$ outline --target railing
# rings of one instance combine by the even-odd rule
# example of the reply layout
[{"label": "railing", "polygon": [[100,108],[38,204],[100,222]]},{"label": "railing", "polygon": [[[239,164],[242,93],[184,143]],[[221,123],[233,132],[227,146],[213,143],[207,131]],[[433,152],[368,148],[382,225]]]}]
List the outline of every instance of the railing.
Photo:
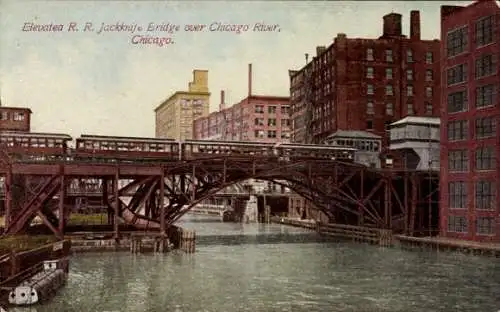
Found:
[{"label": "railing", "polygon": [[348,225],[332,223],[326,224],[320,223],[314,220],[301,220],[297,219],[273,217],[271,221],[313,230],[319,233],[338,238],[351,240],[384,246],[389,246],[393,244],[393,234],[391,230],[368,227]]},{"label": "railing", "polygon": [[19,252],[12,252],[6,255],[3,255],[0,259],[0,286],[10,286],[8,282],[22,280],[25,276],[36,272],[42,262],[48,260],[57,259],[68,255],[70,250],[71,244],[70,240],[64,240],[42,246],[31,250]]}]

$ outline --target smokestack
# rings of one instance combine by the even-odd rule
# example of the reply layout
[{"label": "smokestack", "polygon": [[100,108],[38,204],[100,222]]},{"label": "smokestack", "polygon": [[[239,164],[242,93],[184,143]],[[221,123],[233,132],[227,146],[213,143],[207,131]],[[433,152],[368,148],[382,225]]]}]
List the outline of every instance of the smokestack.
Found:
[{"label": "smokestack", "polygon": [[220,100],[219,111],[221,111],[225,109],[225,91],[223,90],[221,90],[220,95]]},{"label": "smokestack", "polygon": [[252,63],[248,64],[248,96],[250,97],[252,94]]},{"label": "smokestack", "polygon": [[413,40],[420,40],[420,13],[418,10],[414,10],[410,12],[410,39]]}]

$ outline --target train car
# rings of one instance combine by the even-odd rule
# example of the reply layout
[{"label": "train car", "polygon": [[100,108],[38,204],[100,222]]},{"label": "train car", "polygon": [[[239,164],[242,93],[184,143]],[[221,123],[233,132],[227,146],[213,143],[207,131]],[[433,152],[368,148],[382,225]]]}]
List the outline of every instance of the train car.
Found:
[{"label": "train car", "polygon": [[18,132],[0,132],[0,145],[10,155],[22,157],[26,156],[30,157],[57,158],[63,157],[67,154],[68,148],[68,143],[72,140],[71,136],[66,134],[50,133]]},{"label": "train car", "polygon": [[124,160],[135,161],[139,160],[146,161],[164,161],[179,160],[180,144],[176,140],[159,138],[127,137],[108,136],[98,135],[92,135],[82,134],[76,141],[76,145],[74,153],[75,158],[80,159]]},{"label": "train car", "polygon": [[295,161],[300,160],[318,160],[322,159],[327,160],[336,160],[350,162],[354,161],[355,148],[344,147],[324,145],[303,144],[285,143],[279,143],[275,145],[275,150],[281,160],[291,160]]},{"label": "train car", "polygon": [[232,156],[236,157],[240,156],[269,158],[274,157],[273,149],[274,145],[273,143],[263,143],[247,142],[229,141],[195,140],[187,140],[182,143],[182,159],[186,160],[215,158],[221,156]]}]

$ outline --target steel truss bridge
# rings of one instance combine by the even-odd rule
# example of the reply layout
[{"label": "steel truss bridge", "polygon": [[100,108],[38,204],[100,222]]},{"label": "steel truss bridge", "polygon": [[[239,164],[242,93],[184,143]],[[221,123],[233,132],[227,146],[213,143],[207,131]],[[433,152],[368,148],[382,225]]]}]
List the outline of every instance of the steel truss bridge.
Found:
[{"label": "steel truss bridge", "polygon": [[[198,159],[152,163],[118,160],[113,161],[65,159],[61,160],[14,160],[4,153],[0,160],[0,178],[4,181],[3,200],[5,215],[4,234],[17,234],[26,231],[35,217],[39,217],[46,226],[58,237],[63,237],[71,210],[67,200],[74,195],[99,192],[111,216],[115,235],[119,236],[119,221],[139,228],[164,232],[192,207],[229,186],[251,178],[270,181],[287,187],[310,201],[330,218],[330,222],[390,229],[411,235],[431,223],[431,214],[438,214],[438,175],[428,172],[403,172],[372,169],[356,163],[312,158],[299,160],[231,155],[207,155]],[[94,184],[91,191],[80,186],[91,180]]]}]

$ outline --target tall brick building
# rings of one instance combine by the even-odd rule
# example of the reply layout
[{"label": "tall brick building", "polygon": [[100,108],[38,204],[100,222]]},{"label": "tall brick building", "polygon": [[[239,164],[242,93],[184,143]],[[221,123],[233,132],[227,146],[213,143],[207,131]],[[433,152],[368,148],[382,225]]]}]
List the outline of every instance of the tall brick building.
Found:
[{"label": "tall brick building", "polygon": [[252,68],[249,63],[249,76],[248,97],[226,109],[225,102],[224,91],[221,91],[221,100],[219,111],[211,113],[208,116],[196,119],[193,123],[193,131],[195,139],[204,139],[234,141],[275,142],[288,141],[290,137],[289,97],[283,97],[252,94]]},{"label": "tall brick building", "polygon": [[441,98],[443,104],[441,118],[441,138],[440,213],[441,217],[440,232],[444,236],[481,241],[500,241],[500,204],[498,200],[500,171],[498,166],[500,145],[498,124],[500,102],[498,94],[500,84],[499,71],[500,43],[500,9],[495,1],[478,1],[466,7],[446,6],[441,7],[441,43],[443,88]]},{"label": "tall brick building", "polygon": [[420,34],[420,11],[411,11],[410,34],[409,38],[402,34],[402,14],[391,13],[383,17],[383,35],[376,39],[349,38],[344,34],[338,34],[333,43],[327,47],[317,47],[316,56],[298,71],[293,70],[289,72],[290,80],[292,131],[292,140],[301,143],[323,143],[327,137],[339,130],[366,131],[366,138],[379,136],[383,146],[382,154],[389,155],[386,129],[389,124],[408,115],[423,116],[439,116],[440,106],[440,73],[439,68],[440,40],[422,40]]},{"label": "tall brick building", "polygon": [[28,108],[9,107],[1,106],[0,102],[0,131],[9,131],[30,132],[31,128],[31,115],[32,111]]}]

